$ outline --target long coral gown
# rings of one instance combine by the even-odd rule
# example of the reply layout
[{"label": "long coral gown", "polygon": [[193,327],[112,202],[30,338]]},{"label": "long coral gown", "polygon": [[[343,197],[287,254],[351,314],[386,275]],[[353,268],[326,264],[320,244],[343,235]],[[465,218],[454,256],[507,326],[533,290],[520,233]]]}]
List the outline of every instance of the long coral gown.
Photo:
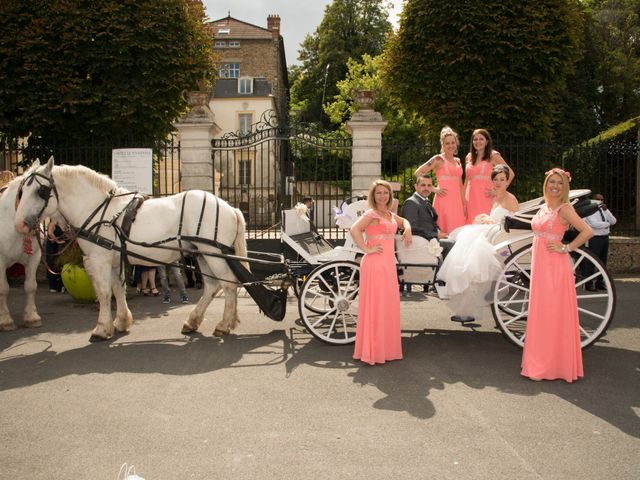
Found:
[{"label": "long coral gown", "polygon": [[482,214],[490,214],[494,198],[487,196],[487,190],[493,188],[493,184],[491,180],[491,174],[493,167],[491,161],[481,160],[474,165],[469,160],[466,164],[466,179],[467,183],[465,197],[467,208],[466,224],[472,224],[477,215]]},{"label": "long coral gown", "polygon": [[373,210],[368,210],[363,214],[379,221],[376,225],[369,225],[365,230],[367,246],[383,245],[383,253],[365,254],[360,263],[360,281],[358,319],[356,333],[355,348],[353,358],[370,364],[381,363],[402,358],[400,319],[400,300],[394,250],[394,237],[398,226],[394,219],[389,220],[381,217]]},{"label": "long coral gown", "polygon": [[455,163],[444,160],[439,168],[434,171],[438,182],[438,187],[446,189],[446,196],[435,195],[433,205],[438,215],[438,225],[443,233],[447,234],[466,223],[460,189],[461,189],[462,167],[458,158],[455,158]]},{"label": "long coral gown", "polygon": [[544,205],[533,218],[532,225],[535,236],[533,241],[529,305],[522,363],[522,375],[538,379],[563,379],[570,382],[584,376],[580,341],[579,320],[574,275],[570,255],[547,251],[549,241],[560,242],[567,228],[560,222],[559,211],[567,204],[563,204],[554,210]]}]

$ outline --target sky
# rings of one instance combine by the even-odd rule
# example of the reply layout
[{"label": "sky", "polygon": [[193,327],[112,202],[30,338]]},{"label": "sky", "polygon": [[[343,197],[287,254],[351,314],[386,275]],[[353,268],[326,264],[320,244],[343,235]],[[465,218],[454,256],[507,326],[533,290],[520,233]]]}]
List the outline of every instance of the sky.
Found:
[{"label": "sky", "polygon": [[[267,16],[271,14],[278,14],[281,19],[281,34],[284,40],[287,65],[300,64],[297,59],[299,47],[305,36],[314,32],[323,18],[325,6],[330,4],[332,0],[203,0],[208,18],[213,21],[229,15],[235,18],[261,27],[266,28]],[[391,0],[394,6],[390,12],[389,19],[395,29],[397,26],[397,18],[402,6],[402,0]]]}]

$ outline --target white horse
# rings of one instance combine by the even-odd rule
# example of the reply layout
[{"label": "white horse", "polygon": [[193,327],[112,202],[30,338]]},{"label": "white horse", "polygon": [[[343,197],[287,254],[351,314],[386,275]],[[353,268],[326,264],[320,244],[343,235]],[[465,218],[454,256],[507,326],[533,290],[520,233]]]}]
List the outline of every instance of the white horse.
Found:
[{"label": "white horse", "polygon": [[[121,241],[114,227],[105,224],[95,225],[102,219],[121,225],[124,210],[133,197],[108,177],[83,166],[54,166],[53,156],[45,166],[36,165],[24,178],[15,220],[16,230],[23,234],[34,230],[42,218],[57,213],[63,216],[68,224],[74,228],[85,227],[100,236],[100,246],[79,236],[78,241],[84,255],[84,266],[92,281],[100,306],[98,321],[89,341],[97,341],[110,338],[114,333],[127,331],[134,321],[126,302],[120,251]],[[224,259],[207,255],[208,251],[219,255],[221,251],[218,245],[233,247],[237,256],[246,257],[245,223],[241,212],[208,192],[193,190],[168,197],[146,200],[137,211],[137,216],[131,227],[129,238],[133,243],[125,242],[128,261],[133,264],[150,266],[160,263],[172,263],[180,258],[180,249],[198,250],[197,256],[204,280],[203,294],[181,329],[184,334],[196,331],[202,322],[207,308],[217,292],[222,288],[225,295],[225,307],[222,319],[216,327],[214,335],[228,334],[239,322],[237,311],[237,280]],[[134,243],[158,242],[173,239],[162,244],[175,250],[139,246]],[[111,317],[111,298],[113,292],[117,306],[114,322]],[[109,249],[108,242],[113,242],[115,249]],[[148,261],[135,256],[153,259]],[[195,242],[196,237],[204,240]]]},{"label": "white horse", "polygon": [[0,331],[16,330],[16,326],[7,307],[7,298],[10,289],[5,273],[6,269],[15,263],[21,263],[25,269],[25,278],[24,287],[26,295],[26,301],[23,314],[23,325],[30,328],[42,326],[41,320],[35,304],[35,296],[37,287],[36,278],[36,271],[41,258],[41,250],[37,240],[32,237],[31,246],[31,254],[25,253],[23,242],[24,237],[13,228],[6,228],[15,223],[15,201],[22,177],[18,177],[6,185],[4,190],[0,195],[0,225],[4,226],[0,230]]}]

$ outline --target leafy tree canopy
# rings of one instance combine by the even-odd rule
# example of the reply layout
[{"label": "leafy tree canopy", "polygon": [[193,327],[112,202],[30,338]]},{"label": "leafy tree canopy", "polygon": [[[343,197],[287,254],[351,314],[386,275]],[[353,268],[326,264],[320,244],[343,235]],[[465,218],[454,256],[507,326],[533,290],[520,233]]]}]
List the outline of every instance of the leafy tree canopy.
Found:
[{"label": "leafy tree canopy", "polygon": [[357,90],[369,90],[374,92],[375,96],[374,109],[382,114],[388,124],[384,131],[385,139],[393,143],[408,142],[416,142],[423,127],[420,120],[409,114],[396,104],[385,90],[380,77],[380,67],[383,59],[381,55],[374,57],[364,53],[361,63],[352,58],[347,61],[347,70],[346,78],[337,82],[338,94],[334,97],[332,102],[325,104],[324,110],[333,124],[342,125],[357,111],[358,107],[354,99]]},{"label": "leafy tree canopy", "polygon": [[33,135],[32,139],[51,143],[117,138],[156,139],[164,136],[172,130],[172,122],[186,109],[182,94],[184,89],[195,89],[199,82],[213,80],[211,41],[204,27],[204,12],[200,0],[54,0],[1,0],[0,6],[0,131],[10,137]]},{"label": "leafy tree canopy", "polygon": [[487,128],[498,136],[514,135],[533,138],[550,137],[558,98],[568,74],[572,72],[576,58],[582,20],[575,0],[543,0],[536,2],[524,2],[520,0],[467,0],[462,8],[446,0],[407,0],[402,13],[399,31],[388,43],[383,70],[384,81],[407,109],[425,118],[436,132],[446,123],[462,133],[478,128]]},{"label": "leafy tree canopy", "polygon": [[598,104],[598,114],[601,125],[605,128],[627,119],[640,113],[640,0],[592,0],[585,3],[592,8],[592,14],[595,19],[594,40],[599,45],[601,61],[600,68],[595,72],[598,76],[600,98]]},{"label": "leafy tree canopy", "polygon": [[323,20],[313,35],[307,35],[299,51],[299,59],[302,63],[301,67],[294,68],[290,71],[292,103],[292,114],[301,120],[309,122],[326,121],[322,114],[322,103],[338,94],[337,82],[345,78],[347,71],[347,60],[351,58],[359,60],[363,54],[377,55],[382,52],[387,34],[391,31],[391,25],[388,20],[388,3],[384,0],[334,0],[325,10]]}]

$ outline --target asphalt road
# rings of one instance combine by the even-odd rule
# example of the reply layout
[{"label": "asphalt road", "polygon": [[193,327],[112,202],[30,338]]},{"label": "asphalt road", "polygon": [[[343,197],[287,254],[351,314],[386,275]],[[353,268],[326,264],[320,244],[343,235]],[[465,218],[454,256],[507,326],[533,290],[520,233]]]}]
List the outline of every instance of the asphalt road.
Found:
[{"label": "asphalt road", "polygon": [[[325,478],[408,479],[638,479],[640,470],[640,278],[629,277],[617,279],[618,301],[616,316],[605,338],[584,353],[585,378],[575,383],[529,381],[519,376],[521,351],[504,340],[487,316],[473,329],[453,323],[445,306],[439,300],[415,295],[402,301],[404,360],[372,367],[351,360],[352,346],[333,347],[312,339],[299,324],[296,303],[291,299],[285,320],[278,324],[261,315],[249,296],[240,298],[239,309],[242,323],[237,332],[221,341],[210,334],[221,315],[223,300],[215,299],[199,334],[186,337],[179,332],[190,305],[163,305],[157,297],[132,297],[130,303],[136,322],[130,333],[96,345],[87,342],[98,315],[93,305],[76,305],[65,295],[48,293],[42,284],[37,301],[45,324],[39,329],[0,333],[0,437],[3,450],[0,460],[0,480],[115,479],[125,461],[144,479],[271,479]],[[20,315],[24,299],[18,287],[11,290],[10,308],[15,318]]]}]

